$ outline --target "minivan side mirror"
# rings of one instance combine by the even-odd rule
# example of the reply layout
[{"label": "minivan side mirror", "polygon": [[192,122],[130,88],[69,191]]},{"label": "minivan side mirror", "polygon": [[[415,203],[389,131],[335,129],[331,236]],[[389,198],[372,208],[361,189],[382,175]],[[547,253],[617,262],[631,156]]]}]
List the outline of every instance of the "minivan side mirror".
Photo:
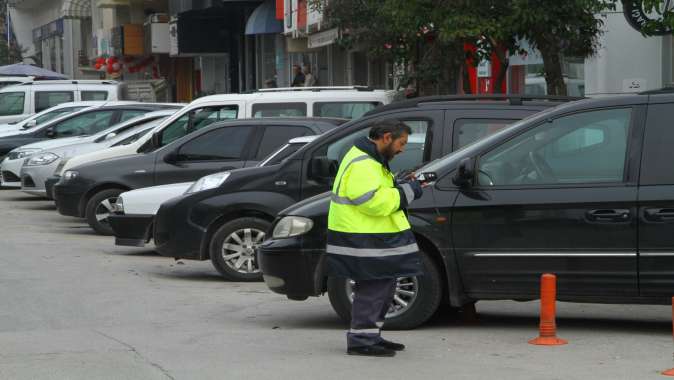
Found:
[{"label": "minivan side mirror", "polygon": [[51,138],[52,138],[56,137],[56,133],[53,127],[48,127],[46,130],[46,134],[45,132],[46,137]]},{"label": "minivan side mirror", "polygon": [[164,161],[165,162],[172,165],[175,165],[178,161],[179,156],[177,151],[174,150],[174,151],[169,152],[165,155],[163,159]]},{"label": "minivan side mirror", "polygon": [[154,132],[151,138],[152,143],[152,147],[155,148],[155,149],[160,147],[161,143],[161,132]]},{"label": "minivan side mirror", "polygon": [[460,161],[457,169],[452,180],[455,185],[461,187],[469,187],[473,182],[475,175],[475,160],[469,156],[468,158],[464,158]]},{"label": "minivan side mirror", "polygon": [[114,132],[110,132],[112,133],[108,133],[105,137],[104,140],[109,140],[117,136],[118,135]]},{"label": "minivan side mirror", "polygon": [[329,158],[325,156],[319,156],[311,159],[310,164],[310,173],[312,178],[316,179],[325,180],[329,180],[335,178],[338,170],[338,162]]},{"label": "minivan side mirror", "polygon": [[28,121],[23,125],[22,129],[29,129],[35,127],[37,124],[37,120],[33,119]]}]

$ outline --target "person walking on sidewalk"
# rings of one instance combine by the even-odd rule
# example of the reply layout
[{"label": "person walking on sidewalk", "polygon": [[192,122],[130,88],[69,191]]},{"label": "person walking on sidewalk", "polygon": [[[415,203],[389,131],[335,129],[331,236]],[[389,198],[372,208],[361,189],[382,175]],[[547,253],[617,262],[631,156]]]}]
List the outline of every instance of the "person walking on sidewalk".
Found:
[{"label": "person walking on sidewalk", "polygon": [[395,118],[377,122],[369,131],[369,137],[362,137],[357,140],[341,161],[332,190],[328,221],[326,256],[329,276],[355,280],[350,329],[347,333],[347,353],[351,355],[382,356],[394,356],[397,351],[404,350],[404,345],[388,341],[381,337],[381,328],[394,296],[397,277],[422,275],[422,265],[417,245],[405,212],[406,206],[423,195],[422,186],[413,175],[397,184],[388,164],[398,154],[403,152],[411,131],[410,127]]},{"label": "person walking on sidewalk", "polygon": [[305,76],[302,72],[302,70],[300,66],[296,64],[292,67],[294,77],[292,82],[291,87],[303,87],[305,82]]}]

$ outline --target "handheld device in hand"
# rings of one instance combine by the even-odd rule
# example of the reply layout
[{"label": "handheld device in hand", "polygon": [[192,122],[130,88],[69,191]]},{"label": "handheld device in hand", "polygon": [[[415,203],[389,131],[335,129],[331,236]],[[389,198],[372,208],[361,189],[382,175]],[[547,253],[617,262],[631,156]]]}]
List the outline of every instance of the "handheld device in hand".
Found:
[{"label": "handheld device in hand", "polygon": [[433,182],[437,180],[437,174],[435,173],[430,172],[428,173],[422,173],[416,176],[417,180],[422,184],[427,184]]}]

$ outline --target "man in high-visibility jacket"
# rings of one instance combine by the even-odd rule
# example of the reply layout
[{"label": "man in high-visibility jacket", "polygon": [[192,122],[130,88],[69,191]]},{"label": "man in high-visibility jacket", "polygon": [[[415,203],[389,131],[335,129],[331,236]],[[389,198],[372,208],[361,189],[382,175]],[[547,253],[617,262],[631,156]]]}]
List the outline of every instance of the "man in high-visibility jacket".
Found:
[{"label": "man in high-visibility jacket", "polygon": [[404,349],[404,345],[384,340],[379,333],[394,296],[397,277],[422,275],[422,267],[417,245],[405,212],[407,205],[422,195],[421,184],[412,175],[398,184],[389,168],[389,161],[403,151],[411,131],[410,127],[397,120],[389,119],[377,123],[369,130],[369,137],[358,138],[342,160],[333,187],[328,220],[327,255],[328,274],[333,277],[349,278],[355,281],[350,330],[347,334],[347,353],[352,355],[391,356]]}]

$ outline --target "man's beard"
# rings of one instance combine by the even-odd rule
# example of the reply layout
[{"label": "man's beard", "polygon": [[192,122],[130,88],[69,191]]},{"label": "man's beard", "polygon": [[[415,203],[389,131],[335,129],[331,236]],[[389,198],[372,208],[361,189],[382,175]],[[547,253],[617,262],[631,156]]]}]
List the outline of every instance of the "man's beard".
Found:
[{"label": "man's beard", "polygon": [[385,147],[382,153],[386,161],[390,161],[394,158],[397,153],[394,149],[393,143],[392,143]]}]

